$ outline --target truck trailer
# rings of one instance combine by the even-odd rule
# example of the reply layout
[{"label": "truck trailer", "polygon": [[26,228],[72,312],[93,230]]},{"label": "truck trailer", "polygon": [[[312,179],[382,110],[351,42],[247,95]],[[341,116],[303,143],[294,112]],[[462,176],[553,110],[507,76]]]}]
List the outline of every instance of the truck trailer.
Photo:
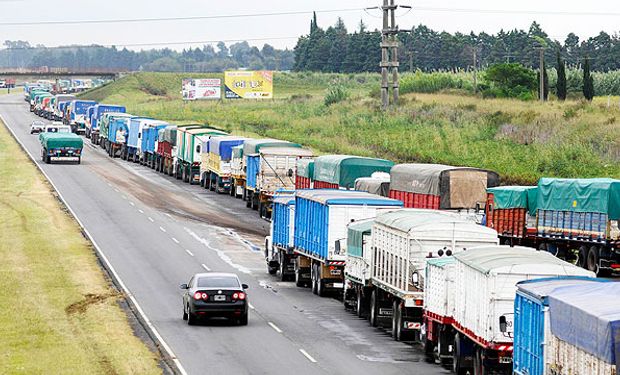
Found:
[{"label": "truck trailer", "polygon": [[166,121],[154,120],[146,122],[142,130],[140,153],[140,163],[155,170],[156,164],[156,154],[159,131],[170,125]]},{"label": "truck trailer", "polygon": [[424,286],[426,262],[433,258],[450,256],[473,247],[498,244],[498,239],[495,231],[465,219],[454,213],[435,210],[411,209],[403,209],[377,215],[372,228],[372,250],[365,255],[364,262],[369,264],[368,273],[370,277],[368,285],[358,284],[352,278],[353,289],[348,297],[354,301],[361,299],[364,310],[368,311],[370,325],[391,328],[392,335],[397,341],[406,340],[420,341],[420,333],[423,322]]},{"label": "truck trailer", "polygon": [[175,177],[187,183],[194,184],[200,184],[201,153],[204,142],[209,140],[213,136],[222,136],[229,135],[225,132],[204,126],[200,127],[190,127],[177,128],[177,143],[175,165]]},{"label": "truck trailer", "polygon": [[356,180],[361,177],[368,177],[377,172],[382,172],[389,173],[394,164],[392,161],[381,159],[344,155],[325,155],[315,158],[314,171],[313,189],[341,189],[350,190],[354,189]]},{"label": "truck trailer", "polygon": [[[517,283],[517,290],[514,307],[514,326],[513,375],[550,375],[557,372],[551,370],[550,366],[554,358],[552,334],[550,328],[549,295],[558,288],[568,288],[581,285],[600,285],[600,283],[610,281],[588,277],[570,276],[538,279],[525,281]],[[591,303],[597,303],[591,299]],[[579,373],[590,373],[588,372],[575,372]]]},{"label": "truck trailer", "polygon": [[358,191],[364,191],[381,196],[388,197],[390,188],[390,177],[389,173],[381,172],[375,172],[369,177],[361,177],[355,180],[354,189]]},{"label": "truck trailer", "polygon": [[[270,226],[270,233],[265,240],[265,257],[267,264],[267,269],[269,274],[274,275],[279,272],[279,277],[281,281],[286,281],[295,277],[295,266],[297,255],[294,251],[295,198],[295,191],[278,191],[274,197],[273,202],[273,209],[272,222]],[[300,283],[296,286],[302,287],[304,283]]]},{"label": "truck trailer", "polygon": [[158,139],[156,153],[156,170],[167,175],[172,176],[174,171],[174,159],[177,135],[177,125],[169,125],[164,128],[159,130],[158,135]]},{"label": "truck trailer", "polygon": [[295,189],[313,189],[314,169],[314,159],[300,159],[297,163],[297,169],[295,183]]},{"label": "truck trailer", "polygon": [[72,131],[77,134],[85,134],[86,130],[86,119],[88,108],[97,104],[97,102],[88,100],[73,100],[68,103],[64,118],[63,123],[72,127]]},{"label": "truck trailer", "polygon": [[86,136],[91,139],[91,143],[95,145],[99,145],[99,132],[100,122],[102,118],[104,113],[112,112],[123,113],[127,112],[124,106],[101,104],[96,104],[93,108],[92,116],[89,123],[87,123]]},{"label": "truck trailer", "polygon": [[231,159],[231,185],[230,194],[234,197],[240,199],[245,197],[245,190],[246,174],[244,166],[243,145],[239,145],[232,148]]},{"label": "truck trailer", "polygon": [[201,186],[217,193],[230,193],[231,187],[231,163],[233,147],[242,145],[247,138],[235,136],[222,136],[220,137],[213,137],[208,140],[208,147],[203,147],[201,157]]},{"label": "truck trailer", "polygon": [[[517,283],[521,281],[547,277],[568,276],[578,276],[593,277],[592,273],[562,260],[544,251],[539,251],[526,247],[498,245],[477,248],[454,254],[455,261],[454,270],[453,317],[450,326],[440,325],[433,327],[445,333],[438,338],[444,340],[443,347],[451,351],[453,370],[460,375],[472,370],[474,375],[496,372],[507,374],[512,372],[513,337],[514,331],[514,305]],[[438,288],[429,288],[430,291]]]},{"label": "truck trailer", "polygon": [[381,211],[398,209],[402,207],[402,202],[395,200],[378,196],[363,192],[328,189],[318,189],[314,190],[297,190],[295,197],[294,251],[297,255],[295,266],[295,278],[297,285],[310,284],[313,293],[323,297],[329,292],[342,293],[344,289],[344,268],[346,260],[346,252],[344,240],[347,234],[347,225],[354,221],[373,218]]},{"label": "truck trailer", "polygon": [[39,135],[39,139],[41,146],[41,157],[44,162],[48,164],[55,162],[75,162],[80,165],[81,159],[83,147],[83,142],[82,138],[75,134],[71,133],[58,133],[44,132]]}]

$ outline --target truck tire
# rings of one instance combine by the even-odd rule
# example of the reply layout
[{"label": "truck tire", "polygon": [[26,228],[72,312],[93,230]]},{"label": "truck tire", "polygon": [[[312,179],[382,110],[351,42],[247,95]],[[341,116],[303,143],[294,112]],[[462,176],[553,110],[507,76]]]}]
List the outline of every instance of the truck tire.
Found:
[{"label": "truck tire", "polygon": [[325,283],[323,279],[322,280],[318,274],[317,277],[317,294],[319,297],[323,297],[327,296],[327,291],[325,285]]},{"label": "truck tire", "polygon": [[280,281],[288,281],[288,274],[287,276],[285,272],[286,266],[285,267],[286,262],[286,256],[285,256],[281,254],[278,266],[279,266],[280,277]]},{"label": "truck tire", "polygon": [[473,375],[483,375],[487,374],[486,368],[484,365],[483,354],[483,350],[480,348],[476,348],[474,356],[474,362]]},{"label": "truck tire", "polygon": [[77,164],[81,164],[81,157],[78,157]]},{"label": "truck tire", "polygon": [[231,179],[230,184],[230,188],[229,193],[231,197],[236,197],[236,189],[235,180],[233,179]]},{"label": "truck tire", "polygon": [[396,341],[402,341],[402,312],[400,308],[400,304],[398,299],[394,299],[392,307],[393,308],[392,319],[392,338]]},{"label": "truck tire", "polygon": [[317,280],[316,270],[316,266],[314,263],[311,268],[311,284],[312,292],[313,294],[317,294],[318,285]]},{"label": "truck tire", "polygon": [[361,318],[365,317],[366,313],[365,301],[364,300],[363,292],[362,288],[358,288],[356,292],[356,315],[360,318]]},{"label": "truck tire", "polygon": [[373,290],[371,294],[370,302],[370,306],[369,321],[371,326],[373,327],[377,327],[378,325],[378,310],[379,308],[378,303],[377,290]]},{"label": "truck tire", "polygon": [[453,350],[453,354],[452,371],[458,375],[467,375],[468,369],[462,366],[462,362],[461,353],[462,351],[461,346],[462,344],[460,334],[456,334],[454,338]]},{"label": "truck tire", "polygon": [[576,264],[577,266],[582,268],[587,269],[588,248],[587,246],[583,245],[581,245],[578,250],[578,255]]},{"label": "truck tire", "polygon": [[271,275],[275,275],[277,273],[278,269],[278,267],[275,267],[268,264],[270,263],[267,263],[267,269],[269,274]]},{"label": "truck tire", "polygon": [[588,270],[593,272],[598,275],[600,271],[599,264],[599,248],[596,246],[592,246],[589,250],[587,260],[587,268]]},{"label": "truck tire", "polygon": [[297,287],[305,287],[306,283],[305,282],[302,278],[302,273],[300,269],[297,269],[295,272],[295,283]]},{"label": "truck tire", "polygon": [[251,193],[248,192],[247,189],[244,188],[244,199],[246,202],[246,208],[251,208],[251,206],[252,198]]}]

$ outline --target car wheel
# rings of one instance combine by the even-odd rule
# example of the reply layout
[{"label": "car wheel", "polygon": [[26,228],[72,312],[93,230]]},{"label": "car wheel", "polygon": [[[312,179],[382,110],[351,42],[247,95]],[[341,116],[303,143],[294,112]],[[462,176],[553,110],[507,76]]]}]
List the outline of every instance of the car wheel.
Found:
[{"label": "car wheel", "polygon": [[191,325],[195,325],[196,323],[197,318],[196,317],[193,313],[192,315],[188,305],[187,310],[187,316],[188,314],[187,320],[187,324],[191,326]]},{"label": "car wheel", "polygon": [[184,305],[182,319],[184,320],[188,320],[188,312],[187,314],[186,310]]},{"label": "car wheel", "polygon": [[244,326],[248,325],[248,313],[246,312],[239,320],[239,325]]}]

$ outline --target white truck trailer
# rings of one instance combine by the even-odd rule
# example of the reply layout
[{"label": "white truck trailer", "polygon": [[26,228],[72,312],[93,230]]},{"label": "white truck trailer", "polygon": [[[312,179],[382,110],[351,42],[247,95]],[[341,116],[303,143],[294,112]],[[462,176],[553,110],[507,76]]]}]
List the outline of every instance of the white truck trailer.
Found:
[{"label": "white truck trailer", "polygon": [[[547,252],[524,247],[498,246],[478,247],[455,254],[453,315],[450,327],[440,326],[432,329],[449,331],[442,337],[453,356],[452,364],[453,370],[458,374],[472,373],[476,375],[497,372],[507,374],[512,373],[514,303],[517,283],[526,280],[556,276],[579,276],[592,277],[593,273],[561,260]],[[429,288],[428,292],[441,288]]]},{"label": "white truck trailer", "polygon": [[418,340],[423,320],[424,288],[424,271],[428,260],[437,257],[449,256],[472,247],[497,244],[498,240],[497,234],[494,230],[481,226],[454,213],[433,210],[415,209],[404,209],[378,215],[372,229],[372,243],[373,249],[370,261],[370,288],[358,288],[362,293],[364,299],[369,301],[369,318],[372,326],[380,326],[391,329],[393,337],[397,340]]}]

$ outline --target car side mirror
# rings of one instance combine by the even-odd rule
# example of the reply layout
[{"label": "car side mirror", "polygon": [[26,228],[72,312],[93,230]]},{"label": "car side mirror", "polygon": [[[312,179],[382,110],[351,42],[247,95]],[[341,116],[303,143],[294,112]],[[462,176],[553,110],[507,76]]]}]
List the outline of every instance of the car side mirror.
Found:
[{"label": "car side mirror", "polygon": [[248,289],[250,287],[246,284],[242,284],[242,288],[244,289]]},{"label": "car side mirror", "polygon": [[505,333],[507,332],[507,320],[505,316],[500,316],[499,318],[500,332]]},{"label": "car side mirror", "polygon": [[184,284],[186,283],[180,285],[180,289],[189,289],[189,288],[188,284]]}]

